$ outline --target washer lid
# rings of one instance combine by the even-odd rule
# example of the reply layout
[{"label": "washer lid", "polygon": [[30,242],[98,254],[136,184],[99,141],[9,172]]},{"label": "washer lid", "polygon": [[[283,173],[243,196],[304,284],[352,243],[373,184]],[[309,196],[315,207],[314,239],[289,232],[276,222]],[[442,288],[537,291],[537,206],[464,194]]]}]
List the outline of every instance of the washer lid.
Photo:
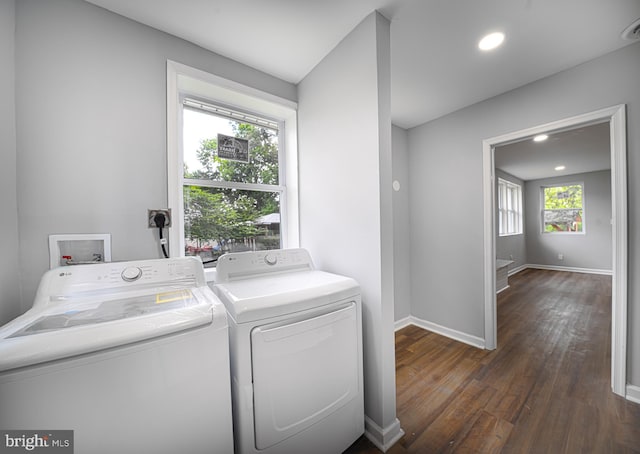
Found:
[{"label": "washer lid", "polygon": [[104,300],[100,299],[96,301],[78,301],[74,299],[64,298],[58,305],[54,305],[42,311],[36,310],[31,312],[28,317],[24,318],[24,324],[18,324],[18,329],[5,337],[12,338],[46,333],[58,330],[68,330],[72,328],[98,324],[143,316],[150,316],[168,312],[175,315],[187,308],[194,307],[206,302],[202,297],[201,291],[197,289],[180,289],[174,290],[158,289],[158,292],[132,295],[125,297],[115,298],[107,294],[103,295]]},{"label": "washer lid", "polygon": [[360,289],[356,281],[350,278],[317,270],[302,271],[285,273],[221,283],[214,285],[214,291],[223,303],[231,317],[238,323],[244,323],[292,313],[328,304],[359,295]]},{"label": "washer lid", "polygon": [[213,299],[218,300],[208,287],[181,292],[185,299],[165,303],[156,307],[146,306],[152,296],[119,300],[104,301],[93,309],[85,309],[77,311],[29,311],[0,329],[0,371],[22,367],[143,341],[205,325],[212,324],[226,329],[226,318],[222,304],[212,304]]}]

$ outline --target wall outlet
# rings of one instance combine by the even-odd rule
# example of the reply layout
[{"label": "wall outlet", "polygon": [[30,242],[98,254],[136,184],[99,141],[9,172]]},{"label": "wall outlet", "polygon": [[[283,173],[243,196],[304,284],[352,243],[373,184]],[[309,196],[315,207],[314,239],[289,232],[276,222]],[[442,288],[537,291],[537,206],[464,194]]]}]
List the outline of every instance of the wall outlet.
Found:
[{"label": "wall outlet", "polygon": [[559,253],[558,256],[558,260],[562,261],[563,259],[564,261],[564,255],[561,253]]},{"label": "wall outlet", "polygon": [[171,227],[171,209],[157,209],[153,210],[148,208],[148,228],[157,228],[156,222],[155,218],[157,214],[163,214],[165,217],[165,222],[164,227]]}]

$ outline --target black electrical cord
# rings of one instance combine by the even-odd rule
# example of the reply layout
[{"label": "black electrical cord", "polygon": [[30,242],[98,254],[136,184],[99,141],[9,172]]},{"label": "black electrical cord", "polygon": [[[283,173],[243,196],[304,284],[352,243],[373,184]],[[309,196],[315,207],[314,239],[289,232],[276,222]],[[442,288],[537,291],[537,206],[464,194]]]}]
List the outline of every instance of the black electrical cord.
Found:
[{"label": "black electrical cord", "polygon": [[215,259],[207,260],[203,260],[202,262],[204,266],[209,265],[215,263],[217,263],[218,259],[217,258]]},{"label": "black electrical cord", "polygon": [[165,246],[166,240],[163,239],[163,229],[165,225],[166,219],[165,215],[162,213],[157,213],[154,217],[155,224],[158,228],[159,232],[159,237],[162,250],[165,258],[169,258],[167,251]]}]

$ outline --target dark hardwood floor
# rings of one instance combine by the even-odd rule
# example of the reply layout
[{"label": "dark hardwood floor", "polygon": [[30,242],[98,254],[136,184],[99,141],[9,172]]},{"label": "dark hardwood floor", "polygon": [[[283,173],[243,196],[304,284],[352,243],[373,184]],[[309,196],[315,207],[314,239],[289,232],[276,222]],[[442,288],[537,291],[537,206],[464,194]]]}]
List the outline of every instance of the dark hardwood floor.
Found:
[{"label": "dark hardwood floor", "polygon": [[[481,350],[412,326],[396,332],[396,364],[397,414],[406,435],[387,452],[394,454],[417,453],[640,453],[640,406],[613,394],[610,387],[611,281],[610,276],[527,269],[509,278],[511,287],[498,295],[498,348],[493,351]],[[363,437],[346,451],[350,454],[380,453],[367,439]]]}]

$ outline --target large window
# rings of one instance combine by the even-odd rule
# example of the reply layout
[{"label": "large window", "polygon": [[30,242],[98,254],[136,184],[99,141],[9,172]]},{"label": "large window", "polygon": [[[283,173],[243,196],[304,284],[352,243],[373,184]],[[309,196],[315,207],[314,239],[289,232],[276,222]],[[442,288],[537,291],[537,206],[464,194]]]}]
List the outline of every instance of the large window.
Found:
[{"label": "large window", "polygon": [[499,178],[498,183],[498,211],[499,235],[504,236],[509,235],[522,234],[523,230],[522,223],[523,213],[522,204],[522,195],[521,186],[503,179]]},{"label": "large window", "polygon": [[542,218],[542,232],[547,233],[561,232],[570,233],[577,233],[584,232],[583,183],[560,186],[550,186],[542,187],[542,199],[543,203]]},{"label": "large window", "polygon": [[281,211],[280,201],[284,186],[280,184],[279,122],[227,107],[185,97],[183,101],[183,142],[184,164],[183,187],[185,255],[199,255],[205,259],[216,259],[221,253],[249,250],[277,249],[281,247],[280,228]]},{"label": "large window", "polygon": [[168,181],[168,201],[173,213],[173,226],[169,229],[170,256],[192,255],[201,257],[204,262],[214,263],[220,255],[229,252],[272,249],[298,246],[297,195],[296,107],[295,103],[174,62],[167,62]]}]

